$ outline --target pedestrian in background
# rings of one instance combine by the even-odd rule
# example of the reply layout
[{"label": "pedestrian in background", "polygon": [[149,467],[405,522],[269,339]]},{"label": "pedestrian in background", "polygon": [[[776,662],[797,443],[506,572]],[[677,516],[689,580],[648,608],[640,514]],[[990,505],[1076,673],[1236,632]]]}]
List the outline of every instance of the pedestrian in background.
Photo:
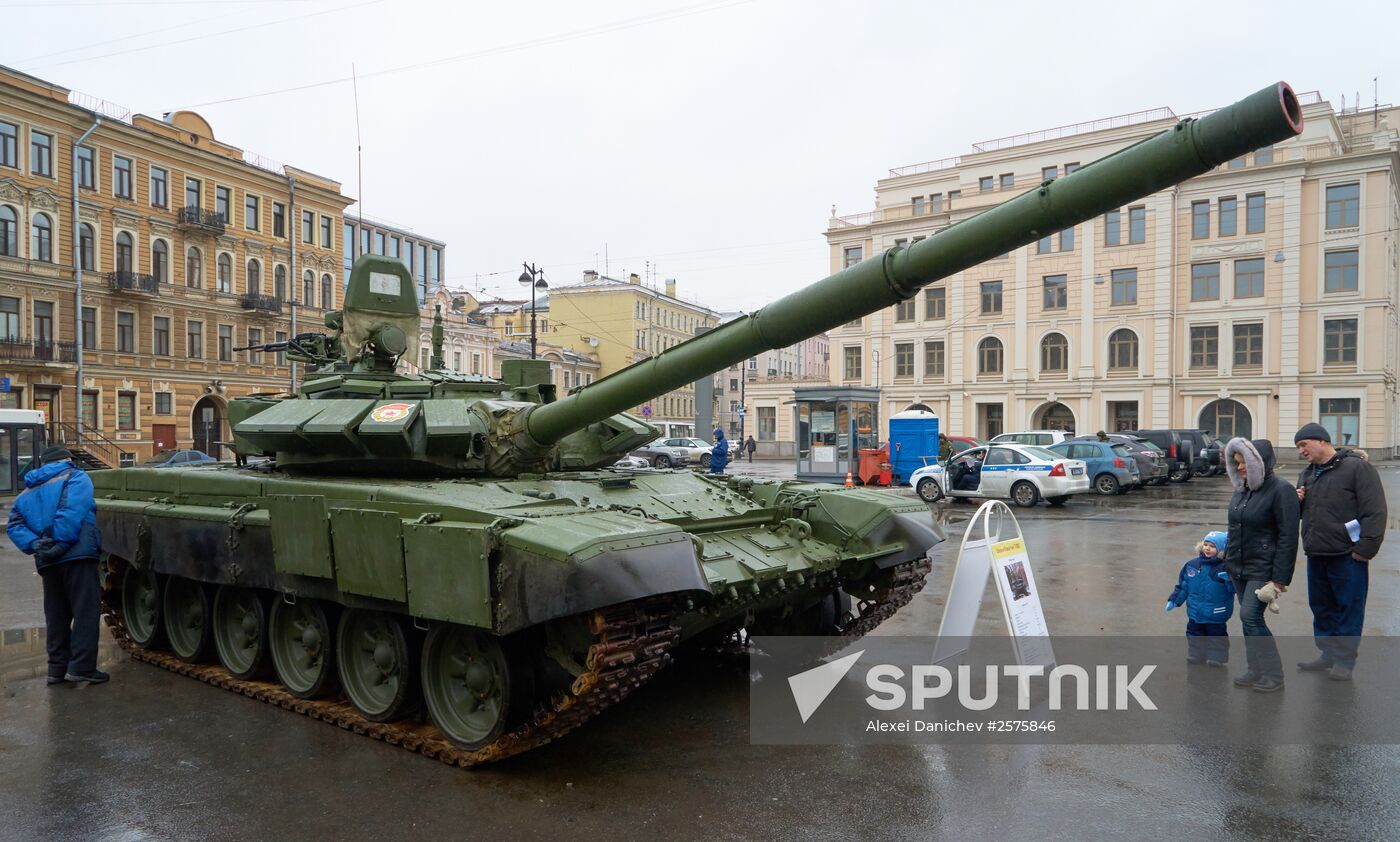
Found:
[{"label": "pedestrian in background", "polygon": [[749,435],[746,440],[743,446],[744,450],[747,454],[748,462],[752,464],[754,452],[756,451],[756,443],[752,435]]},{"label": "pedestrian in background", "polygon": [[1308,671],[1328,670],[1330,679],[1348,681],[1355,667],[1369,586],[1369,562],[1376,556],[1384,537],[1387,519],[1387,504],[1378,472],[1359,451],[1333,447],[1328,431],[1316,422],[1304,425],[1294,436],[1299,455],[1310,463],[1301,472],[1297,494],[1302,514],[1302,540],[1307,559],[1308,602],[1313,615],[1315,642],[1321,654],[1314,660],[1299,663],[1298,668]]},{"label": "pedestrian in background", "polygon": [[713,432],[714,444],[712,448],[709,466],[709,472],[713,474],[722,474],[728,461],[729,445],[721,428],[715,428]]},{"label": "pedestrian in background", "polygon": [[1269,584],[1279,593],[1285,592],[1295,570],[1298,535],[1298,498],[1292,486],[1274,473],[1275,455],[1271,442],[1263,439],[1251,441],[1237,436],[1228,442],[1223,455],[1234,492],[1229,506],[1226,563],[1240,606],[1240,617],[1245,639],[1247,671],[1233,680],[1237,686],[1249,687],[1258,692],[1273,692],[1283,689],[1282,663],[1264,615],[1267,604],[1255,593]]},{"label": "pedestrian in background", "polygon": [[55,685],[67,681],[94,684],[108,681],[109,675],[97,670],[100,597],[98,567],[101,539],[96,522],[93,485],[86,473],[72,462],[72,454],[61,445],[52,445],[41,452],[41,465],[24,475],[25,490],[16,498],[9,515],[7,535],[19,550],[33,556],[43,584],[48,660],[48,684]]},{"label": "pedestrian in background", "polygon": [[1197,557],[1185,563],[1179,574],[1178,582],[1166,604],[1165,610],[1169,612],[1185,603],[1188,609],[1187,635],[1188,641],[1188,663],[1223,667],[1228,663],[1229,649],[1227,622],[1232,615],[1235,592],[1231,578],[1224,566],[1224,554],[1227,547],[1227,534],[1212,530],[1196,547]]}]

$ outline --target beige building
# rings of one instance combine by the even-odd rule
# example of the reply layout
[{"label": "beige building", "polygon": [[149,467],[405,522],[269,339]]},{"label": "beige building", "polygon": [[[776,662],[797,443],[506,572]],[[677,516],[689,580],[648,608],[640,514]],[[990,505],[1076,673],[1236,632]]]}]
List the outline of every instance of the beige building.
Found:
[{"label": "beige building", "polygon": [[[719,324],[719,314],[709,308],[677,297],[675,280],[666,280],[664,291],[645,285],[635,273],[625,280],[614,279],[589,271],[579,283],[550,288],[548,341],[566,348],[595,353],[600,365],[598,376],[602,377],[657,354],[695,335],[697,330]],[[663,429],[665,435],[686,436],[695,434],[695,389],[688,387],[670,392],[630,411]],[[526,338],[528,343],[528,303],[524,313]]]},{"label": "beige building", "polygon": [[424,303],[420,316],[420,331],[413,361],[405,369],[413,374],[427,369],[431,366],[432,327],[439,307],[443,318],[443,366],[457,373],[491,377],[500,369],[496,356],[497,340],[491,330],[479,315],[476,298],[465,292],[452,292],[440,285]]},{"label": "beige building", "polygon": [[[590,384],[599,377],[600,365],[596,355],[582,353],[555,344],[538,341],[536,347],[537,359],[549,361],[552,381],[556,387],[556,394],[561,397],[568,394],[570,390]],[[530,343],[527,338],[500,341],[495,350],[496,361],[494,375],[499,379],[502,375],[502,362],[507,359],[530,359]]]},{"label": "beige building", "polygon": [[[227,437],[226,402],[239,395],[288,387],[294,375],[281,354],[233,349],[283,339],[299,330],[317,330],[326,310],[340,306],[341,284],[335,282],[342,211],[348,202],[335,181],[260,158],[216,139],[208,123],[192,112],[177,112],[158,119],[128,112],[9,69],[0,68],[0,375],[8,377],[9,391],[0,394],[0,406],[35,408],[45,413],[51,438],[72,442],[79,413],[79,347],[82,355],[81,415],[88,451],[110,465],[128,464],[162,448],[195,447],[217,455]],[[82,270],[83,300],[75,303],[77,274]]]},{"label": "beige building", "polygon": [[[1313,93],[1303,96],[1306,131],[1296,139],[1245,156],[1197,178],[932,285],[908,301],[832,332],[832,383],[880,386],[882,435],[892,414],[918,403],[937,411],[947,432],[982,437],[1029,428],[1108,429],[1199,426],[1221,436],[1244,435],[1288,443],[1300,424],[1316,419],[1329,428],[1335,440],[1395,454],[1400,445],[1400,403],[1397,399],[1397,307],[1400,303],[1400,270],[1395,231],[1400,227],[1396,111],[1340,114]],[[1178,118],[1165,108],[977,144],[969,155],[898,168],[876,183],[876,211],[831,219],[827,233],[834,269],[919,239],[1172,125]]]}]

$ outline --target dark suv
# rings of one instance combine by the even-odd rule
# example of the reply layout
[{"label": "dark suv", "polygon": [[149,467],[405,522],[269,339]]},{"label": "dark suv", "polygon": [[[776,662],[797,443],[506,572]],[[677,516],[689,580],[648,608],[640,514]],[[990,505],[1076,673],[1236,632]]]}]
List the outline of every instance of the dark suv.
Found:
[{"label": "dark suv", "polygon": [[1206,432],[1198,429],[1179,429],[1171,431],[1178,434],[1182,440],[1189,447],[1191,469],[1194,476],[1206,476],[1212,473],[1212,467],[1209,452],[1214,442],[1214,438]]},{"label": "dark suv", "polygon": [[[1121,430],[1121,434],[1142,438],[1158,446],[1166,455],[1169,479],[1174,482],[1186,482],[1191,478],[1193,470],[1191,442],[1183,438],[1178,430],[1159,429],[1155,430]],[[1198,446],[1195,452],[1200,453]]]}]

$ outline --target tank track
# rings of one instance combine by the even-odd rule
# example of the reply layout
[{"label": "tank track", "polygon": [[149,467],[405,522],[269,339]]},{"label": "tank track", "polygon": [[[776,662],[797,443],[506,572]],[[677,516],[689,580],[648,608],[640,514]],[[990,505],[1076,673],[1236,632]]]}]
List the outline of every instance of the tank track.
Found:
[{"label": "tank track", "polygon": [[[830,633],[830,644],[824,646],[820,654],[824,657],[840,651],[854,638],[859,638],[871,632],[905,606],[921,591],[932,568],[932,562],[926,557],[890,568],[884,581],[879,583],[873,593],[858,599],[853,595],[853,612],[842,618]],[[748,656],[750,643],[745,635],[735,632],[707,650],[709,654],[725,659]]]},{"label": "tank track", "polygon": [[137,660],[287,709],[449,764],[464,768],[501,760],[545,744],[568,733],[632,693],[671,661],[670,652],[681,636],[669,601],[663,600],[618,605],[595,612],[590,618],[590,629],[597,638],[588,651],[585,671],[575,678],[569,691],[557,695],[527,720],[485,747],[468,751],[447,740],[430,721],[411,719],[385,723],[369,721],[344,699],[301,700],[274,681],[236,679],[219,665],[187,663],[167,652],[141,648],[129,637],[116,594],[109,590],[103,602],[106,621],[121,648]]},{"label": "tank track", "polygon": [[843,637],[859,637],[868,634],[906,605],[921,591],[932,568],[932,562],[926,557],[890,568],[888,581],[880,584],[874,599],[860,598],[856,604],[858,615],[844,619],[840,624],[836,634]]}]

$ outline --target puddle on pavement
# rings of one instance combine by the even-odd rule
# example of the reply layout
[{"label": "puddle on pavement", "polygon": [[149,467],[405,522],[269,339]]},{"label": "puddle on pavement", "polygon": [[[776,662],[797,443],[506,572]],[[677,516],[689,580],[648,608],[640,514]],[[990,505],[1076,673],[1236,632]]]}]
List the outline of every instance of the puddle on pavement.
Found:
[{"label": "puddle on pavement", "polygon": [[[45,676],[47,672],[46,632],[43,627],[0,630],[0,688],[11,683]],[[99,655],[99,666],[107,665],[125,657],[104,624],[100,630]]]}]

